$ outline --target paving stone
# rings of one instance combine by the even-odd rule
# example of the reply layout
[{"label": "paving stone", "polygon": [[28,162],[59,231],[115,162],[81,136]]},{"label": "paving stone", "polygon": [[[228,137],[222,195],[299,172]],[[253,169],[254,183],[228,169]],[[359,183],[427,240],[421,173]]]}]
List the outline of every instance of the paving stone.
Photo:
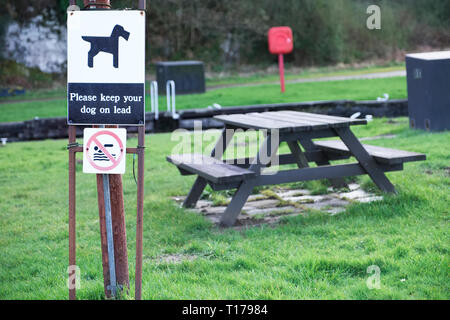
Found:
[{"label": "paving stone", "polygon": [[331,216],[333,216],[340,213],[345,212],[346,209],[343,207],[336,207],[326,210]]},{"label": "paving stone", "polygon": [[212,204],[212,202],[211,201],[203,200],[199,200],[196,205],[196,208],[201,208],[209,206],[213,205]]},{"label": "paving stone", "polygon": [[291,197],[283,198],[283,200],[300,203],[311,203],[323,201],[325,198],[325,196],[319,195],[313,195],[315,196],[309,195],[304,195],[306,196]]},{"label": "paving stone", "polygon": [[279,213],[283,214],[284,213],[291,213],[297,211],[301,211],[296,208],[297,207],[289,206],[284,206],[286,207],[266,208],[254,209],[246,211],[245,211],[247,215],[252,216],[260,214],[266,214],[275,213],[273,214]]},{"label": "paving stone", "polygon": [[369,196],[371,195],[361,189],[356,189],[356,190],[344,193],[339,194],[339,197],[348,199],[353,200],[360,198],[364,198]]},{"label": "paving stone", "polygon": [[210,215],[215,214],[221,214],[225,211],[226,207],[224,206],[218,206],[214,207],[210,206],[211,207],[205,207],[199,210],[204,214]]},{"label": "paving stone", "polygon": [[184,196],[176,196],[171,198],[173,199],[177,202],[183,202],[186,197]]},{"label": "paving stone", "polygon": [[207,216],[207,217],[211,222],[215,224],[219,224],[220,222],[220,216],[216,215],[210,215],[212,216]]},{"label": "paving stone", "polygon": [[349,184],[348,185],[348,186],[351,192],[352,191],[353,191],[360,188],[360,185],[355,183],[351,183]]},{"label": "paving stone", "polygon": [[369,197],[359,198],[358,197],[357,201],[363,203],[368,203],[370,202],[383,200],[383,197],[381,196],[367,196]]},{"label": "paving stone", "polygon": [[265,200],[260,200],[249,202],[248,201],[244,207],[251,208],[256,208],[275,207],[279,202],[279,200],[273,199],[263,199]]},{"label": "paving stone", "polygon": [[305,189],[298,189],[296,190],[288,190],[276,191],[276,194],[282,198],[284,199],[287,197],[294,197],[302,195],[309,195],[311,192],[309,190]]},{"label": "paving stone", "polygon": [[252,194],[254,195],[250,195],[247,201],[248,202],[250,202],[258,200],[262,200],[267,198],[267,196],[260,194]]},{"label": "paving stone", "polygon": [[[346,207],[351,201],[368,202],[382,200],[383,197],[368,193],[361,189],[359,184],[352,183],[348,185],[351,191],[343,193],[331,192],[335,189],[330,188],[330,193],[323,195],[311,195],[311,191],[304,189],[291,190],[289,189],[276,189],[276,193],[282,200],[302,205],[297,207],[289,204],[283,207],[277,207],[281,202],[277,199],[268,199],[266,195],[256,194],[251,195],[242,210],[242,213],[238,216],[236,224],[233,228],[238,229],[257,225],[268,224],[275,224],[283,217],[296,216],[304,213],[306,208],[327,212],[331,215],[335,215],[346,211]],[[226,206],[213,206],[213,202],[209,200],[199,200],[195,209],[189,210],[201,214],[215,224],[219,224],[221,216],[226,209]],[[180,202],[184,201],[184,196],[172,197],[175,201]]]},{"label": "paving stone", "polygon": [[311,203],[307,203],[303,205],[308,208],[317,210],[321,210],[325,207],[343,207],[349,204],[349,202],[345,200],[336,198],[330,198],[319,202]]}]

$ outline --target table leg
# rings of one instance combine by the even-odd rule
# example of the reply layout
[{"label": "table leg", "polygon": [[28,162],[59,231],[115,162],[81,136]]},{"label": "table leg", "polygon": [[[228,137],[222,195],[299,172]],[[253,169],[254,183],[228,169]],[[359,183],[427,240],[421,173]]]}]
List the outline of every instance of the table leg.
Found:
[{"label": "table leg", "polygon": [[306,157],[300,148],[297,141],[287,141],[288,145],[291,152],[294,156],[296,160],[297,164],[298,167],[301,168],[309,167],[308,161],[306,158]]},{"label": "table leg", "polygon": [[235,222],[242,209],[251,193],[254,187],[254,183],[250,180],[251,181],[245,181],[241,183],[241,184],[233,196],[231,201],[224,212],[221,217],[220,224],[227,227],[232,226]]},{"label": "table leg", "polygon": [[[188,208],[196,207],[195,206],[205,188],[207,184],[207,181],[201,177],[198,176],[195,181],[188,195],[184,201],[182,206]],[[226,126],[222,131],[222,132],[216,144],[211,153],[211,156],[217,159],[221,159],[224,153],[234,134],[234,130],[227,129]]]},{"label": "table leg", "polygon": [[[303,146],[305,150],[310,152],[315,151],[320,151],[320,149],[315,146],[311,139],[307,138],[299,138],[299,143]],[[347,185],[344,180],[345,179],[339,178],[331,178],[333,179],[329,179],[334,188],[342,188],[347,187]],[[322,166],[331,164],[324,154],[322,158],[316,161],[317,166]]]},{"label": "table leg", "polygon": [[396,193],[395,188],[389,180],[384,173],[379,167],[375,160],[369,155],[360,142],[354,135],[349,128],[335,128],[335,130],[344,143],[348,148],[352,155],[357,159],[360,164],[365,170],[374,182],[381,190],[387,192]]},{"label": "table leg", "polygon": [[191,189],[183,203],[183,207],[189,208],[193,208],[196,204],[200,197],[207,184],[207,181],[201,177],[197,177]]},{"label": "table leg", "polygon": [[[256,182],[255,178],[242,182],[233,196],[231,201],[224,212],[221,217],[220,224],[226,226],[232,226],[235,222],[242,209],[251,193],[254,187]],[[266,155],[269,160],[270,158],[269,164],[271,162],[278,149],[280,141],[274,146],[272,146],[272,138],[271,134],[268,134],[265,139],[259,150],[257,155],[248,169],[254,171],[259,175],[263,166],[269,165],[261,163],[261,158]]]}]

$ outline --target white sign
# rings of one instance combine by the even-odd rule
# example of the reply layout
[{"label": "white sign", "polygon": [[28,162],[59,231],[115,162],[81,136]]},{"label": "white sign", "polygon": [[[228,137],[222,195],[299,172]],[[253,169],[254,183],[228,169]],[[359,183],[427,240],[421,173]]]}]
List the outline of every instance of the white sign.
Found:
[{"label": "white sign", "polygon": [[67,40],[68,50],[67,68],[68,88],[68,124],[113,124],[144,125],[145,101],[145,12],[138,10],[125,10],[121,11],[107,10],[97,11],[74,11],[68,12],[67,26],[68,34]]},{"label": "white sign", "polygon": [[125,174],[126,154],[126,129],[84,128],[83,147],[83,173],[109,174]]}]

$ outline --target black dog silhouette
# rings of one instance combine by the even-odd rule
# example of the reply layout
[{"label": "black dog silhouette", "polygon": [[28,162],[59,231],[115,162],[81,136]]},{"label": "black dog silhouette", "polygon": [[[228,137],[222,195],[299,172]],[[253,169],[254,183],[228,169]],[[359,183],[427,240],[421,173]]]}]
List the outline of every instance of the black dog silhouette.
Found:
[{"label": "black dog silhouette", "polygon": [[122,26],[117,24],[113,29],[110,37],[102,37],[86,36],[82,36],[82,39],[86,41],[91,43],[91,47],[88,53],[88,65],[91,69],[93,66],[93,60],[96,55],[101,51],[113,54],[113,66],[118,69],[118,62],[119,54],[118,41],[120,36],[127,40],[128,40],[130,33],[126,31]]}]

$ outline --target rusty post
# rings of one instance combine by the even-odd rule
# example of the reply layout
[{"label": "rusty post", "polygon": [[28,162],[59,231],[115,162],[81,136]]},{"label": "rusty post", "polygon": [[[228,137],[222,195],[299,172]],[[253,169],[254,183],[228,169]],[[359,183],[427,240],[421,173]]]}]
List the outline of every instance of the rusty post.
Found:
[{"label": "rusty post", "polygon": [[110,2],[110,0],[83,0],[85,10],[86,9],[108,9],[111,7]]},{"label": "rusty post", "polygon": [[69,273],[69,300],[75,300],[76,298],[76,251],[76,179],[76,155],[75,151],[72,147],[76,142],[76,127],[69,125],[68,131],[69,139]]},{"label": "rusty post", "polygon": [[[125,219],[122,178],[121,175],[109,175],[110,190],[112,223],[113,231],[114,251],[116,275],[117,284],[128,291],[129,287],[129,276]],[[111,294],[107,287],[110,281],[109,266],[107,246],[104,197],[102,174],[97,174],[97,187],[99,210],[100,229],[102,254],[102,261],[104,280],[104,288],[106,297],[111,297]],[[111,6],[109,0],[83,0],[85,9],[109,9]],[[106,126],[112,128],[116,128],[119,126]]]},{"label": "rusty post", "polygon": [[[143,210],[144,188],[144,177],[145,133],[145,125],[138,127],[138,146],[137,150],[138,156],[138,179],[137,202],[136,229],[136,254],[135,287],[135,300],[142,300],[142,271],[143,249]],[[139,0],[138,9],[142,10],[146,9],[146,0]]]},{"label": "rusty post", "polygon": [[146,10],[146,0],[138,0],[138,9],[141,10]]},{"label": "rusty post", "polygon": [[136,260],[135,283],[135,300],[141,300],[142,296],[142,276],[143,242],[143,209],[144,187],[144,157],[145,151],[144,147],[145,141],[145,126],[140,126],[138,129],[138,179],[137,202],[136,230]]},{"label": "rusty post", "polygon": [[122,286],[127,293],[129,288],[129,277],[128,262],[127,247],[126,228],[124,206],[122,176],[118,174],[110,174],[109,177],[111,204],[111,212],[113,232],[114,250],[117,285]]}]

